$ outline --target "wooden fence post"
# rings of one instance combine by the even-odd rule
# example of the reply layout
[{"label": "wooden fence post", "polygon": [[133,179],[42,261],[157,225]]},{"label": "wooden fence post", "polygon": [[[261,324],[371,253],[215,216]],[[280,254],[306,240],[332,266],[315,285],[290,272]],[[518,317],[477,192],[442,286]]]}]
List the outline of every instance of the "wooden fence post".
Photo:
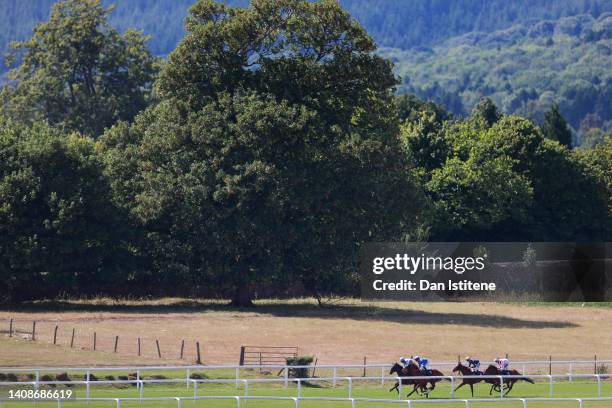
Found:
[{"label": "wooden fence post", "polygon": [[114,353],[117,353],[117,350],[119,337],[117,334],[115,337],[114,349]]},{"label": "wooden fence post", "polygon": [[363,377],[366,377],[366,370],[367,358],[368,357],[364,356],[363,365],[364,365],[363,370]]},{"label": "wooden fence post", "polygon": [[160,347],[158,339],[156,339],[156,343],[158,355],[159,358],[162,358]]},{"label": "wooden fence post", "polygon": [[57,343],[57,337],[58,325],[56,325],[54,330],[54,334],[53,343],[55,346]]},{"label": "wooden fence post", "polygon": [[313,366],[312,377],[315,377],[316,368],[318,360],[318,359],[319,358],[315,357],[314,365]]},{"label": "wooden fence post", "polygon": [[96,348],[97,335],[95,331],[93,334],[93,349],[95,352]]},{"label": "wooden fence post", "polygon": [[183,339],[181,343],[180,355],[180,359],[182,360],[184,355],[184,350],[185,340]]},{"label": "wooden fence post", "polygon": [[245,350],[245,346],[241,346],[240,353],[239,365],[244,365]]},{"label": "wooden fence post", "polygon": [[13,333],[13,318],[10,319],[9,332],[9,337],[12,337]]},{"label": "wooden fence post", "polygon": [[200,350],[200,344],[198,340],[196,343],[196,347],[197,355],[196,364],[202,364]]},{"label": "wooden fence post", "polygon": [[141,356],[141,340],[139,336],[137,340],[138,352],[138,356]]},{"label": "wooden fence post", "polygon": [[74,345],[75,332],[75,328],[73,328],[72,331],[70,346],[72,349]]},{"label": "wooden fence post", "polygon": [[549,355],[549,375],[553,374],[552,373],[552,355]]},{"label": "wooden fence post", "polygon": [[35,341],[36,327],[36,321],[33,321],[32,330],[32,341]]},{"label": "wooden fence post", "polygon": [[597,374],[597,355],[594,355],[594,374]]}]

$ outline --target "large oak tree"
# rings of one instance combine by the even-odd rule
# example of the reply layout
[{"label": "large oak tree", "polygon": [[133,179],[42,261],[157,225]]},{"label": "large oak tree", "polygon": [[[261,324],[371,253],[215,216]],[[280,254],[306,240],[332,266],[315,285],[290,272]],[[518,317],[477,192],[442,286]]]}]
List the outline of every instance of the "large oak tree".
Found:
[{"label": "large oak tree", "polygon": [[191,8],[186,25],[186,36],[172,53],[156,84],[162,102],[141,115],[132,126],[120,125],[108,132],[103,140],[119,198],[146,227],[160,249],[160,267],[205,284],[214,282],[233,290],[233,303],[242,306],[251,304],[251,285],[256,282],[276,282],[299,278],[314,294],[340,288],[354,269],[358,245],[365,240],[398,239],[420,221],[421,193],[411,178],[409,168],[398,146],[398,120],[392,94],[396,83],[390,63],[374,54],[375,44],[359,24],[334,1],[254,0],[249,8],[235,8],[205,0],[200,0]]}]

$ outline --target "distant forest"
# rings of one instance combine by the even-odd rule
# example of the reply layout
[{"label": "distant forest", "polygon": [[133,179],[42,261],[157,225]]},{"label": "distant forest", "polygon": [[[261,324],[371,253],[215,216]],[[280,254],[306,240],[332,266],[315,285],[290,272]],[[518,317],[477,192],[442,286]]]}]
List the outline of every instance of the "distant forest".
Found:
[{"label": "distant forest", "polygon": [[[455,115],[465,116],[482,96],[491,97],[503,112],[520,114],[541,123],[544,114],[553,103],[558,103],[574,132],[574,144],[590,146],[612,128],[612,0],[569,0],[561,2],[550,0],[419,0],[407,1],[385,0],[340,0],[341,5],[355,17],[374,38],[385,57],[392,59],[401,78],[400,93],[409,92],[444,105]],[[165,56],[176,46],[184,34],[183,20],[194,0],[102,0],[105,6],[116,4],[109,22],[121,31],[131,27],[141,30],[151,36],[150,47],[154,55]],[[0,48],[6,50],[10,41],[21,40],[29,36],[35,23],[46,19],[54,0],[0,1]],[[247,6],[249,0],[228,0],[230,5]]]}]

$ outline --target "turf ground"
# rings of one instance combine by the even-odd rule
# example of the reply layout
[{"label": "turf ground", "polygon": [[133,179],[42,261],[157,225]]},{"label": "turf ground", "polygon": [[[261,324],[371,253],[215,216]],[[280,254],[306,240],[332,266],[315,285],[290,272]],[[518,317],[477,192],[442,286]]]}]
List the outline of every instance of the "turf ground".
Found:
[{"label": "turf ground", "polygon": [[[571,383],[556,383],[554,387],[555,398],[596,397],[598,390],[596,382],[579,381]],[[348,388],[346,382],[338,381],[336,388],[332,388],[331,383],[302,386],[302,397],[332,397],[343,398],[348,397]],[[353,388],[353,398],[395,399],[397,394],[388,392],[389,383],[383,387],[379,384],[355,382]],[[193,388],[188,389],[183,385],[159,385],[145,384],[144,397],[162,397],[193,396]],[[279,385],[261,384],[249,384],[249,396],[297,396],[297,388],[293,384],[286,389]],[[108,398],[139,398],[139,391],[132,387],[121,388],[98,385],[91,388],[91,397]],[[548,397],[550,392],[549,383],[539,382],[534,385],[522,383],[517,384],[508,397],[530,398],[535,397]],[[198,389],[198,396],[244,395],[244,387],[236,388],[234,384],[199,384]],[[199,401],[183,401],[183,407],[205,407],[218,408],[235,407],[237,402],[230,400],[203,400]],[[242,407],[261,408],[271,407],[275,408],[294,407],[295,403],[291,401],[278,401],[250,400],[243,403]],[[351,406],[350,402],[332,401],[302,401],[299,406],[307,408],[347,408]],[[122,402],[121,407],[151,407],[168,408],[177,406],[176,401],[143,401]],[[117,405],[113,401],[88,403],[73,401],[65,401],[63,407],[113,408]],[[577,407],[577,402],[554,401],[556,402],[530,402],[528,407],[551,408]],[[481,408],[489,407],[502,408],[522,407],[522,402],[510,401],[501,403],[479,402],[474,401],[471,406]],[[33,403],[23,402],[4,402],[3,407],[38,407],[42,408],[56,407],[58,403],[44,402]],[[450,384],[442,383],[432,393],[430,398],[445,399],[450,398]],[[475,388],[475,398],[489,398],[489,386],[478,384]],[[612,406],[612,402],[608,401],[590,402],[585,402],[584,408],[602,408]],[[397,404],[358,402],[356,406],[365,408],[382,407],[393,407]],[[450,407],[465,407],[463,402],[420,405],[433,408]],[[612,397],[612,382],[607,381],[602,384],[602,397]],[[471,398],[469,389],[461,389],[455,393],[455,398]],[[78,387],[74,387],[77,397],[85,397],[85,389]],[[420,396],[412,399],[421,400]]]}]

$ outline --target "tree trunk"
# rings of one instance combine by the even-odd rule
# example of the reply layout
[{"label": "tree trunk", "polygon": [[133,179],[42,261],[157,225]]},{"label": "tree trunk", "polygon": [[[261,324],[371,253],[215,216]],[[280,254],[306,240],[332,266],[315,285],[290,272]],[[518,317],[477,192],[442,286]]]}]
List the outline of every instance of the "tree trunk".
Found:
[{"label": "tree trunk", "polygon": [[232,306],[243,307],[254,307],[251,297],[251,293],[249,285],[246,283],[242,282],[237,285],[231,303]]}]

